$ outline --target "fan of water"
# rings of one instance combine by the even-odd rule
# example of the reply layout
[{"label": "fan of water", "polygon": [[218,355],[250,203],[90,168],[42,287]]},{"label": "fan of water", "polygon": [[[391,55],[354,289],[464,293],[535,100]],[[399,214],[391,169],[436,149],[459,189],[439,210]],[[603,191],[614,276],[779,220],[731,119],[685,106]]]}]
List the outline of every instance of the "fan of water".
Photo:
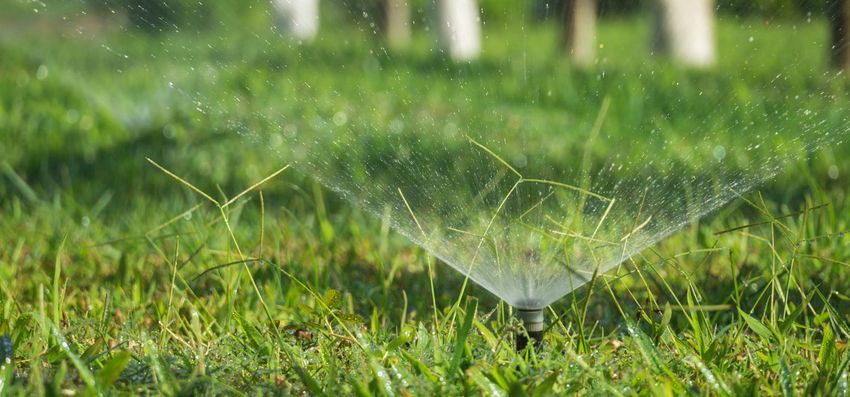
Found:
[{"label": "fan of water", "polygon": [[[595,272],[603,272],[781,171],[786,163],[843,140],[848,130],[846,77],[828,67],[827,19],[812,14],[773,20],[721,8],[707,24],[709,44],[675,43],[688,33],[656,31],[670,42],[650,46],[654,11],[624,7],[615,18],[600,17],[590,46],[577,44],[563,55],[559,23],[563,2],[484,2],[463,12],[476,14],[469,27],[443,2],[401,2],[412,15],[412,36],[383,36],[399,26],[381,22],[392,10],[376,14],[374,1],[321,2],[321,23],[313,26],[311,3],[293,13],[293,1],[249,2],[231,13],[211,13],[216,6],[187,2],[179,12],[198,17],[181,21],[166,3],[164,17],[119,3],[73,5],[32,4],[35,11],[46,13],[59,6],[68,28],[45,39],[69,41],[67,53],[27,50],[127,120],[142,123],[140,108],[154,112],[180,108],[193,117],[213,119],[275,153],[268,161],[295,164],[296,168],[381,218],[436,257],[517,308],[540,309],[589,281]],[[113,70],[107,81],[88,74],[90,67]],[[588,27],[578,23],[569,38],[574,41]],[[468,36],[481,37],[481,42],[453,43]],[[297,12],[307,13],[307,23],[299,22]],[[140,1],[140,8],[160,3]],[[443,32],[442,44],[431,38]],[[75,51],[88,47],[84,58]]]}]

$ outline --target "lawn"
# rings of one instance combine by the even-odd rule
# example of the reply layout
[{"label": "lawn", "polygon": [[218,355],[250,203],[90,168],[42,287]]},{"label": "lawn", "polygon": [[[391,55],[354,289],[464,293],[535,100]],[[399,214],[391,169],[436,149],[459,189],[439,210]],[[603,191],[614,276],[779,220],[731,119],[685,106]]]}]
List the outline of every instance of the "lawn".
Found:
[{"label": "lawn", "polygon": [[[850,322],[849,148],[842,144],[850,98],[847,83],[825,65],[826,21],[720,18],[718,29],[720,64],[712,71],[687,71],[648,54],[648,24],[637,17],[604,19],[600,27],[600,63],[583,71],[556,55],[556,26],[543,23],[485,25],[485,57],[472,65],[452,65],[431,52],[431,39],[421,31],[407,51],[391,55],[363,26],[341,24],[314,44],[270,43],[278,36],[259,27],[147,34],[120,28],[111,16],[82,15],[71,5],[34,13],[27,7],[7,5],[0,47],[0,324],[0,394],[265,394],[392,395],[706,394],[713,395],[810,394],[848,395]],[[467,156],[465,134],[479,139],[514,163],[527,161],[526,173],[567,181],[590,169],[602,170],[617,156],[630,165],[652,153],[665,161],[608,172],[595,188],[673,169],[703,170],[707,181],[747,188],[779,171],[780,175],[640,253],[547,308],[547,334],[541,349],[516,353],[513,340],[520,327],[509,306],[473,283],[460,295],[465,277],[401,235],[385,212],[395,183],[448,196],[446,206],[461,208],[469,179],[435,179],[447,170],[494,173],[492,164]],[[421,167],[379,168],[405,144],[431,156]],[[592,147],[587,164],[579,164],[593,123],[606,101],[605,143]],[[764,142],[723,169],[713,162],[718,141],[729,149]],[[655,201],[688,194],[673,187],[662,188]],[[827,146],[806,157],[810,142]],[[347,125],[354,136],[332,126]]]}]

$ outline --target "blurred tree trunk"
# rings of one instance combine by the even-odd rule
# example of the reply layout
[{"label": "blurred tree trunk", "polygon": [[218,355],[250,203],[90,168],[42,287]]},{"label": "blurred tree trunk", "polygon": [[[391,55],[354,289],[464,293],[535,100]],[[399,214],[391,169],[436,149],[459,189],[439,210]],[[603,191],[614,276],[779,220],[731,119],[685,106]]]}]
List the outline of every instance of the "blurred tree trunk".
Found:
[{"label": "blurred tree trunk", "polygon": [[315,37],[318,31],[319,23],[319,0],[273,0],[273,3],[278,13],[281,25],[285,32],[300,40],[308,41],[312,41]]},{"label": "blurred tree trunk", "polygon": [[397,48],[403,48],[408,45],[411,37],[410,18],[410,5],[408,0],[384,0],[386,30],[387,40],[390,47]]},{"label": "blurred tree trunk", "polygon": [[669,55],[677,62],[687,66],[703,68],[713,66],[716,61],[716,55],[714,31],[714,0],[655,0],[655,25],[653,43],[653,49],[660,53]]},{"label": "blurred tree trunk", "polygon": [[831,25],[831,63],[834,67],[842,69],[846,72],[850,72],[850,1],[846,0],[830,0],[828,12],[827,16]]},{"label": "blurred tree trunk", "polygon": [[567,0],[564,2],[563,19],[562,44],[564,52],[571,57],[576,64],[585,66],[590,65],[594,62],[596,41],[596,17],[597,9],[596,0]]},{"label": "blurred tree trunk", "polygon": [[468,61],[476,59],[480,55],[481,47],[481,33],[479,9],[476,0],[437,0],[439,25],[439,36],[441,48],[455,61]]}]

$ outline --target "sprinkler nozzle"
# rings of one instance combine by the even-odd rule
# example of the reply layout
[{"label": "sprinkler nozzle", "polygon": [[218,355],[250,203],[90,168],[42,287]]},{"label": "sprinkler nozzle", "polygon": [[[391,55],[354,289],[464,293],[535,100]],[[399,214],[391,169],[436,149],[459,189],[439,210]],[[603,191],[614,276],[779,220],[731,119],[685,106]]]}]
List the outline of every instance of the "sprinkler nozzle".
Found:
[{"label": "sprinkler nozzle", "polygon": [[516,347],[517,351],[523,351],[528,345],[530,340],[533,340],[534,348],[539,349],[543,339],[543,332],[544,328],[543,323],[544,316],[543,309],[517,309],[516,316],[522,323],[524,329],[519,331],[516,336]]}]

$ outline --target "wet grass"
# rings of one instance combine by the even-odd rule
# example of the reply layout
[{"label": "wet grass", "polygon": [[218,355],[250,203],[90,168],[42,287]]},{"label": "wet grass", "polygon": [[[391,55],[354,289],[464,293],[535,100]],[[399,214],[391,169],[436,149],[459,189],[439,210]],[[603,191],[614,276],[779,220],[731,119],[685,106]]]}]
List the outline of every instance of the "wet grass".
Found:
[{"label": "wet grass", "polygon": [[[395,395],[704,394],[715,395],[808,394],[847,395],[850,354],[846,346],[850,333],[850,253],[847,149],[833,149],[790,165],[780,178],[640,254],[547,309],[547,334],[542,351],[514,352],[514,333],[520,329],[507,307],[473,284],[459,297],[463,278],[393,232],[388,224],[341,200],[304,176],[283,168],[261,148],[245,143],[216,117],[198,118],[178,107],[137,125],[62,79],[38,79],[39,62],[16,45],[4,43],[0,74],[2,144],[0,174],[0,394],[238,394]],[[431,72],[444,69],[414,58],[407,69],[422,61],[421,78],[464,73],[486,79],[488,62],[471,71]],[[611,28],[612,40],[628,41],[631,21]],[[598,102],[579,106],[575,112],[592,121],[598,112]],[[519,106],[530,101],[519,91],[499,106]],[[568,106],[578,100],[563,93],[557,106]],[[622,113],[611,125],[626,125],[630,115]],[[787,84],[831,84],[801,78]],[[593,79],[578,72],[574,79]]]},{"label": "wet grass", "polygon": [[[288,178],[285,173],[232,201],[226,195],[214,201],[233,203],[224,208],[199,195],[186,198],[185,211],[162,212],[162,216],[129,215],[139,235],[120,234],[110,219],[75,220],[58,197],[53,203],[25,204],[12,197],[4,215],[3,296],[3,329],[15,350],[4,372],[6,390],[15,393],[109,390],[154,393],[307,392],[311,394],[487,393],[491,394],[569,392],[630,394],[634,392],[736,394],[789,391],[841,394],[847,389],[848,298],[843,287],[848,282],[846,202],[829,195],[809,198],[803,208],[787,208],[752,194],[710,222],[697,225],[651,249],[549,309],[549,327],[543,351],[515,354],[511,335],[519,328],[506,308],[476,288],[455,307],[461,278],[439,265],[431,277],[438,290],[433,298],[427,284],[427,255],[388,233],[385,226],[343,208],[322,213],[324,197],[318,190],[302,200],[311,207],[297,211],[265,211],[288,199],[270,199],[264,191],[281,189]],[[807,211],[827,198],[831,205]]]}]

